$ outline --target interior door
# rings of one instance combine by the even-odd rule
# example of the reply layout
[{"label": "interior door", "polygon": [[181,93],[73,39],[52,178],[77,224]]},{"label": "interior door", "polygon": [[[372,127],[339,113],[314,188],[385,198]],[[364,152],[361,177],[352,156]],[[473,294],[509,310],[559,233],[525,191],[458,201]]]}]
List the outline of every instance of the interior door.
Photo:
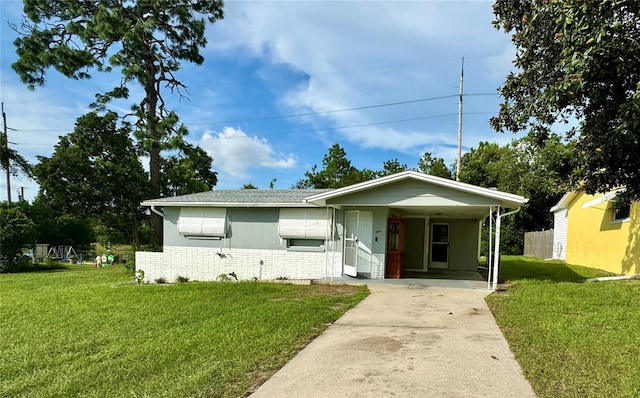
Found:
[{"label": "interior door", "polygon": [[431,229],[431,245],[430,268],[435,268],[444,269],[448,268],[449,248],[449,224],[443,223],[433,223]]}]

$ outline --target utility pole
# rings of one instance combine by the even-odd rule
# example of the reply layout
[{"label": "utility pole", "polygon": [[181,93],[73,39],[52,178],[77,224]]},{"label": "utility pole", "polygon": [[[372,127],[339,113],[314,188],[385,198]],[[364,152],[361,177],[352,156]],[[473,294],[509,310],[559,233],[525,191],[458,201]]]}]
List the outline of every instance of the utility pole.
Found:
[{"label": "utility pole", "polygon": [[459,101],[458,124],[458,149],[457,156],[456,177],[456,181],[459,181],[459,177],[461,164],[461,158],[462,136],[462,121],[463,99],[463,87],[464,65],[464,56],[462,59],[461,74],[460,78]]},{"label": "utility pole", "polygon": [[6,118],[6,114],[4,111],[4,104],[3,101],[1,105],[2,109],[3,124],[4,140],[5,148],[1,149],[3,153],[4,151],[4,155],[1,160],[6,171],[7,189],[7,199],[9,204],[11,204],[11,197],[10,174],[10,167],[8,135],[7,125]]}]

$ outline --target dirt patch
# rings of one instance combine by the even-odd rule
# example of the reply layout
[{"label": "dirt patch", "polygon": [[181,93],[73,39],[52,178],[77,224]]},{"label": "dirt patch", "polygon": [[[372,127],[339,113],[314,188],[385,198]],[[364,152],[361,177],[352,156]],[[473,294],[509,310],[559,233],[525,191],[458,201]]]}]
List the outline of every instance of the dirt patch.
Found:
[{"label": "dirt patch", "polygon": [[359,286],[350,285],[342,284],[327,284],[323,283],[321,284],[312,284],[304,289],[300,289],[294,297],[313,296],[321,295],[330,296],[351,296],[356,294],[361,291]]},{"label": "dirt patch", "polygon": [[397,340],[388,337],[380,336],[372,336],[357,341],[354,346],[360,350],[376,352],[395,352],[403,347],[403,343]]},{"label": "dirt patch", "polygon": [[350,296],[355,294],[359,292],[361,288],[358,286],[343,284],[324,284],[312,284],[309,289],[309,294],[314,295],[320,294],[323,295],[342,295]]},{"label": "dirt patch", "polygon": [[279,369],[270,369],[268,370],[258,370],[251,372],[248,376],[252,383],[251,392],[255,392],[258,388],[273,376]]},{"label": "dirt patch", "polygon": [[[275,297],[268,300],[271,301],[299,300],[305,297],[316,296],[330,296],[349,297],[361,292],[361,287],[352,285],[340,284],[323,284],[312,284],[288,293],[286,296]],[[345,305],[341,302],[340,306]]]}]

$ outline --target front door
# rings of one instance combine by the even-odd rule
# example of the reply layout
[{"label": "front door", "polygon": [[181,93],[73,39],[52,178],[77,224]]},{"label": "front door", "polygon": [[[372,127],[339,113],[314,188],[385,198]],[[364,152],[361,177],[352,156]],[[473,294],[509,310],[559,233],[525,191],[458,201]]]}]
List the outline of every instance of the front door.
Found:
[{"label": "front door", "polygon": [[407,223],[406,219],[393,217],[388,220],[387,241],[387,252],[385,277],[396,279],[403,278],[405,267],[405,230]]},{"label": "front door", "polygon": [[356,210],[345,212],[344,263],[343,261],[344,274],[354,277],[359,273],[371,273],[371,258],[372,254],[371,250],[372,232],[373,227],[372,224],[373,216],[371,211],[361,211]]},{"label": "front door", "polygon": [[444,269],[448,268],[449,242],[449,224],[443,223],[433,223],[431,229],[431,235],[430,268],[435,268]]}]

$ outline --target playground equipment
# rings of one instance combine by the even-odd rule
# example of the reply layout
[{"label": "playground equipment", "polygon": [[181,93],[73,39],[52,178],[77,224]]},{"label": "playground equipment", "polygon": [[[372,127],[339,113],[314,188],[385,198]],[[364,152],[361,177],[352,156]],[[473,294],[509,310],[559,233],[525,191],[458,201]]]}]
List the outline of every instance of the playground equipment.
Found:
[{"label": "playground equipment", "polygon": [[75,251],[72,246],[50,246],[47,255],[48,259],[49,258],[60,261],[65,261],[77,259],[77,255]]}]

